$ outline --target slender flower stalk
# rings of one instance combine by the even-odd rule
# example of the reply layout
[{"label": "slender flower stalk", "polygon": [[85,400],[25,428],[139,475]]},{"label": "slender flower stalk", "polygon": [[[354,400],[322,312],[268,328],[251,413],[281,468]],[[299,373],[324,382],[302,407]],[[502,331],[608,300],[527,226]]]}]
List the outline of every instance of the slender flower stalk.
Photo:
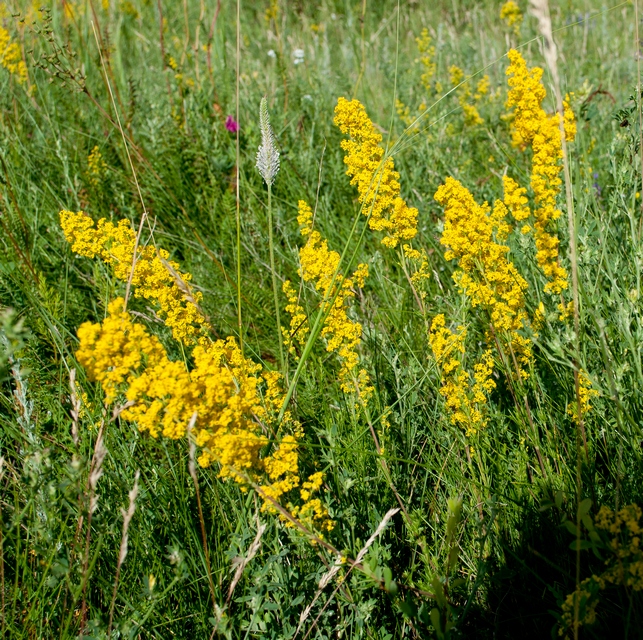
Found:
[{"label": "slender flower stalk", "polygon": [[272,187],[280,166],[279,155],[273,131],[270,123],[266,97],[264,95],[260,104],[260,126],[262,137],[262,143],[258,149],[256,165],[268,188],[268,200],[267,207],[268,219],[270,263],[277,330],[281,370],[285,372],[285,361],[282,343],[279,298],[274,253],[273,223],[272,216]]},{"label": "slender flower stalk", "polygon": [[240,349],[243,353],[243,338],[241,280],[241,227],[240,204],[240,177],[239,173],[240,159],[240,134],[238,124],[240,120],[239,115],[240,106],[239,97],[240,65],[240,18],[241,0],[237,0],[236,7],[236,119],[237,127],[235,133],[235,178],[236,220],[236,256],[237,278],[237,314]]},{"label": "slender flower stalk", "polygon": [[136,508],[136,501],[139,490],[138,482],[140,477],[140,471],[136,470],[134,484],[128,495],[129,499],[129,505],[127,510],[121,509],[123,517],[123,527],[115,578],[114,582],[112,598],[109,612],[108,637],[111,637],[111,633],[113,625],[113,619],[116,599],[121,569],[123,563],[126,557],[128,550],[128,530]]}]

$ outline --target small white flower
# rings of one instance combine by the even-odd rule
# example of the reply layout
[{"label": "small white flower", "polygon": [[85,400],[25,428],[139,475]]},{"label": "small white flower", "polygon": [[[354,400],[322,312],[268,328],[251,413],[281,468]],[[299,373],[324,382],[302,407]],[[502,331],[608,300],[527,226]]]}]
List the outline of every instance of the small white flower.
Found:
[{"label": "small white flower", "polygon": [[312,101],[313,99],[311,95],[310,94],[306,94],[302,96],[302,99],[308,101]]},{"label": "small white flower", "polygon": [[300,64],[304,62],[304,56],[305,54],[303,49],[299,48],[298,48],[293,51],[294,63],[296,65]]},{"label": "small white flower", "polygon": [[268,50],[267,55],[271,58],[276,58],[276,53],[273,49],[269,49],[271,50]]}]

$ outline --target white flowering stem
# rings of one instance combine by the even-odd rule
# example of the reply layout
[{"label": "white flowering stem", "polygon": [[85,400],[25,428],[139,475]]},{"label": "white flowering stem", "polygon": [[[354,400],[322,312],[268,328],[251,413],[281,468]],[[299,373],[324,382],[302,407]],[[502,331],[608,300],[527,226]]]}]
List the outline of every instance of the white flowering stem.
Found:
[{"label": "white flowering stem", "polygon": [[268,188],[268,199],[267,208],[268,220],[270,264],[277,330],[277,339],[279,347],[280,367],[283,375],[287,377],[283,348],[283,342],[281,330],[279,298],[275,265],[274,252],[273,226],[271,201],[272,197],[272,186],[280,167],[280,155],[270,121],[266,97],[264,96],[260,103],[260,127],[262,142],[258,149],[256,166]]}]

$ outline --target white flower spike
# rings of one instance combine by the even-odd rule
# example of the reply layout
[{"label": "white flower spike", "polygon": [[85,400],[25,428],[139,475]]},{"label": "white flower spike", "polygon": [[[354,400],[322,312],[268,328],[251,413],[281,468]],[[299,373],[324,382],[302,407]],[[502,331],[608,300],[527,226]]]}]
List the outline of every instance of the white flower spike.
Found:
[{"label": "white flower spike", "polygon": [[258,149],[256,166],[268,186],[273,184],[280,167],[279,155],[273,131],[270,123],[266,97],[264,96],[261,101],[260,106],[260,128],[262,136],[262,143]]}]

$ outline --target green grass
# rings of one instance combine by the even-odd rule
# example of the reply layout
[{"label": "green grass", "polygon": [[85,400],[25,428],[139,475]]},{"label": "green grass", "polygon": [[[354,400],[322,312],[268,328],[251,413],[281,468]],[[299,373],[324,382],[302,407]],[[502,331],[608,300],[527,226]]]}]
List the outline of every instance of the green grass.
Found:
[{"label": "green grass", "polygon": [[[369,409],[385,453],[379,457],[365,417],[337,385],[337,362],[317,340],[297,385],[293,409],[305,429],[301,468],[326,472],[323,494],[336,525],[327,540],[349,558],[355,558],[389,509],[398,507],[395,487],[410,517],[397,513],[367,552],[361,570],[341,570],[316,601],[296,638],[443,638],[435,617],[455,623],[446,638],[542,638],[557,632],[562,602],[576,588],[575,534],[579,499],[591,499],[590,518],[604,505],[643,504],[641,450],[643,421],[641,179],[632,3],[563,2],[551,4],[563,91],[573,92],[579,132],[570,152],[578,247],[581,352],[576,351],[572,323],[561,323],[534,258],[533,239],[512,239],[511,258],[528,281],[527,304],[531,314],[544,299],[549,314],[534,347],[535,363],[525,387],[535,426],[529,429],[522,403],[515,403],[501,369],[489,404],[490,420],[469,463],[464,435],[449,422],[425,324],[441,312],[482,340],[485,328],[456,289],[439,243],[443,214],[432,195],[448,175],[460,179],[480,202],[501,197],[505,170],[527,185],[530,159],[512,147],[506,111],[506,50],[518,45],[529,65],[544,66],[535,19],[527,16],[517,36],[499,21],[500,2],[278,1],[277,21],[266,22],[267,1],[242,5],[239,85],[242,318],[246,353],[271,370],[279,366],[268,236],[268,192],[254,166],[259,139],[259,102],[265,94],[282,157],[271,200],[277,277],[298,281],[297,199],[317,204],[316,225],[340,254],[347,242],[371,274],[350,312],[364,327],[360,357],[376,385]],[[216,336],[237,335],[236,137],[224,128],[225,117],[236,112],[236,5],[203,2],[110,1],[108,10],[93,0],[108,73],[104,76],[92,25],[91,2],[77,1],[72,20],[58,1],[46,13],[12,0],[0,22],[23,48],[30,79],[24,86],[0,67],[0,302],[3,342],[0,397],[2,634],[12,638],[106,637],[127,496],[140,469],[140,488],[116,595],[113,638],[292,638],[334,556],[266,512],[256,494],[217,478],[216,468],[197,469],[216,607],[212,600],[187,442],[150,438],[102,409],[102,393],[75,361],[78,325],[103,319],[107,302],[125,290],[103,264],[73,255],[60,229],[58,211],[82,209],[94,218],[130,219],[137,228],[143,211],[108,90],[109,83],[154,232],[141,238],[167,250],[193,278]],[[339,96],[353,97],[354,91],[392,146],[404,197],[420,211],[417,247],[427,250],[432,277],[424,283],[425,315],[419,309],[395,251],[386,250],[360,217],[356,191],[349,183],[332,112]],[[622,586],[602,591],[595,624],[582,627],[579,638],[636,637],[643,618],[641,593]],[[448,68],[455,63],[476,81],[488,73],[492,95],[478,107],[485,124],[469,128],[450,86]],[[577,448],[577,431],[566,410],[575,402],[573,362],[577,358],[600,393],[585,421],[587,450]],[[441,95],[424,95],[415,39],[426,26],[433,40]],[[98,431],[103,420],[107,454],[97,486],[98,504],[88,529],[89,473]],[[73,368],[92,405],[80,417],[78,445],[72,435],[69,371]],[[236,558],[245,557],[261,523],[266,524],[260,547],[228,600]],[[597,543],[580,553],[580,579],[603,571],[604,547]],[[429,107],[416,132],[406,130],[395,109],[396,96],[414,112],[423,100]],[[134,305],[176,358],[183,356],[140,301]],[[87,159],[97,145],[107,166],[93,181]],[[560,198],[562,263],[569,267],[565,203]],[[449,514],[449,500],[462,499],[462,515]],[[294,65],[293,50],[303,48],[304,62]],[[388,407],[390,427],[378,422]],[[554,108],[547,72],[548,109]],[[165,22],[160,42],[160,4]]]}]

